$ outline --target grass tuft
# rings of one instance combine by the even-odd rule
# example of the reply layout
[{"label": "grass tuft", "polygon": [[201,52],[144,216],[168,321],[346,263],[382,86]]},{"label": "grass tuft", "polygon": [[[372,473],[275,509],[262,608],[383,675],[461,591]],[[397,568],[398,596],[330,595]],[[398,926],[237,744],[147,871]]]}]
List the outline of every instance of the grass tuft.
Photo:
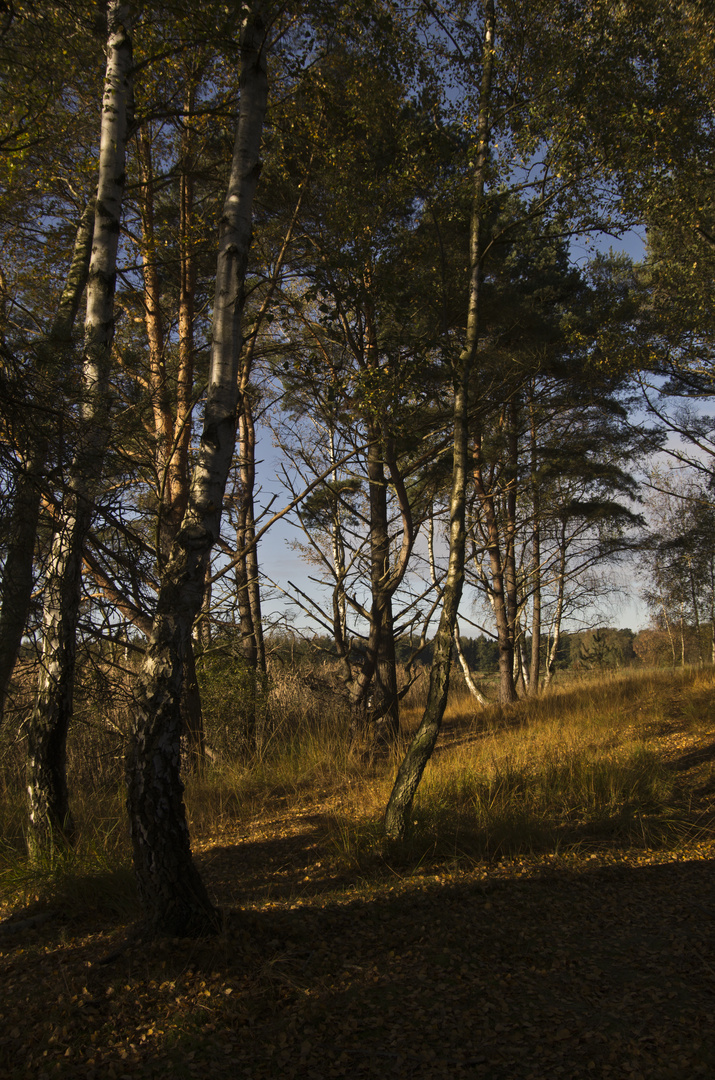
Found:
[{"label": "grass tuft", "polygon": [[[318,699],[293,677],[269,693],[270,730],[260,753],[227,755],[186,777],[186,802],[192,839],[199,845],[229,844],[263,821],[287,834],[308,806],[312,819],[321,821],[323,855],[334,869],[366,875],[387,864],[419,866],[433,858],[463,863],[601,848],[675,848],[694,839],[711,840],[715,821],[715,675],[711,668],[682,671],[633,671],[566,680],[544,696],[508,707],[479,708],[458,690],[452,695],[438,747],[426,771],[414,805],[410,834],[402,846],[384,844],[381,820],[404,745],[388,755],[370,754],[351,735],[349,717],[329,695]],[[6,910],[40,902],[74,913],[100,912],[121,920],[137,913],[120,768],[124,751],[118,736],[85,726],[75,731],[69,749],[69,780],[77,837],[75,846],[39,866],[28,865],[24,837],[26,808],[19,743],[0,755],[0,890]],[[408,740],[419,722],[420,700],[415,691],[403,712],[404,739]]]}]

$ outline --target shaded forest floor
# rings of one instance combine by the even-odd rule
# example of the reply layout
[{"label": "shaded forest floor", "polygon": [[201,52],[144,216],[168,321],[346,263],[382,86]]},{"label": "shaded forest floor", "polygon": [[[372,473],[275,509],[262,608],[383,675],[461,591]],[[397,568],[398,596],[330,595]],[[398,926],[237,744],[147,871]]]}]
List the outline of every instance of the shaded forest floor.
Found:
[{"label": "shaded forest floor", "polygon": [[[131,922],[97,906],[61,897],[4,909],[0,932],[0,1074],[4,1077],[244,1077],[248,1078],[381,1076],[522,1078],[539,1077],[671,1078],[715,1075],[715,955],[713,951],[715,691],[711,680],[698,690],[696,723],[681,699],[651,734],[651,743],[683,791],[691,826],[659,846],[594,839],[571,848],[482,861],[429,848],[405,858],[377,847],[337,847],[342,799],[331,792],[270,800],[252,817],[203,831],[195,846],[201,869],[226,916],[224,933],[210,941],[173,940],[148,945],[132,937]],[[479,737],[451,726],[444,740]],[[85,890],[113,887],[111,880],[85,882]]]}]

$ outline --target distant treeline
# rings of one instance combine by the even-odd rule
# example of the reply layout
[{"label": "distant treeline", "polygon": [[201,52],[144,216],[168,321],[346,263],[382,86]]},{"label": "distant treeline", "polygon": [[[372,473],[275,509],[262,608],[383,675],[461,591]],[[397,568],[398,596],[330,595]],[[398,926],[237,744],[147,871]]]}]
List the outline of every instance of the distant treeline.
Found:
[{"label": "distant treeline", "polygon": [[[696,628],[686,624],[682,627],[651,628],[635,632],[631,629],[606,627],[562,634],[556,658],[556,670],[582,670],[615,669],[633,664],[664,665],[679,665],[685,663],[713,662],[712,627],[708,625]],[[299,635],[282,634],[272,638],[270,651],[281,663],[314,662],[320,654],[326,659],[334,655],[333,642],[327,637],[306,638]],[[487,676],[498,672],[498,645],[495,639],[481,635],[477,637],[462,637],[462,648],[470,668],[475,675]],[[432,658],[432,646],[429,642],[417,653],[419,643],[417,639],[399,638],[396,642],[396,662],[405,665],[413,658],[418,664],[430,665]],[[543,669],[551,644],[546,635],[541,636],[541,664]],[[531,639],[527,637],[524,644],[524,655],[531,656]],[[361,646],[357,643],[353,645],[354,656],[361,655]]]},{"label": "distant treeline", "polygon": [[[623,666],[639,660],[633,645],[638,636],[630,629],[601,628],[562,635],[556,659],[556,669],[581,668],[610,668]],[[270,639],[269,653],[282,663],[313,661],[322,654],[326,659],[335,654],[331,639],[319,636],[307,638],[300,635],[280,634]],[[476,675],[488,675],[498,672],[498,645],[495,639],[482,635],[474,638],[462,637],[462,648],[470,668]],[[432,644],[428,642],[420,651],[418,639],[402,638],[396,640],[396,659],[399,664],[406,664],[413,660],[420,664],[429,665],[432,660]],[[546,635],[541,636],[541,658],[543,666],[551,644]],[[352,645],[354,657],[360,656],[362,649],[358,642]],[[530,657],[531,639],[526,637],[525,651]]]}]

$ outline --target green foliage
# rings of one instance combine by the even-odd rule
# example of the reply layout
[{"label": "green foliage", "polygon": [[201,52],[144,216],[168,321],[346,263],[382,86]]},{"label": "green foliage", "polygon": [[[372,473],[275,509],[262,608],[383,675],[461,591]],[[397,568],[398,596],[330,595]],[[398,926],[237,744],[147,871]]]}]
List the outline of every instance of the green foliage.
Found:
[{"label": "green foliage", "polygon": [[212,752],[221,760],[253,755],[267,736],[269,723],[268,682],[260,673],[255,671],[237,649],[216,647],[196,660],[197,680],[200,689],[205,736]]}]

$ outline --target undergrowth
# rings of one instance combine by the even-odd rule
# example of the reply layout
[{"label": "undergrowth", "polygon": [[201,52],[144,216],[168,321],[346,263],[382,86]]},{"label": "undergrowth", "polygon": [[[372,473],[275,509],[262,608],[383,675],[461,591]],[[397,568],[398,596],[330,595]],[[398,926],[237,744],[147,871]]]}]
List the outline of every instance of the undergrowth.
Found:
[{"label": "undergrowth", "polygon": [[[301,690],[297,681],[286,682],[268,703],[274,714],[269,737],[254,758],[226,756],[186,776],[186,805],[192,837],[206,844],[251,821],[277,814],[288,820],[298,807],[320,804],[325,827],[323,854],[341,871],[370,873],[388,859],[414,864],[434,858],[468,862],[608,846],[675,847],[695,834],[712,835],[712,815],[663,755],[660,737],[667,731],[685,740],[715,731],[715,683],[712,668],[681,671],[632,671],[566,681],[547,695],[510,706],[481,708],[457,689],[451,696],[440,743],[427,769],[414,804],[410,834],[399,850],[384,844],[380,821],[405,744],[388,754],[371,754],[351,736],[349,719],[336,703]],[[92,911],[129,918],[136,910],[122,781],[124,741],[120,730],[86,723],[74,729],[69,747],[69,780],[78,839],[72,849],[61,851],[44,865],[29,866],[25,853],[25,807],[22,739],[4,734],[0,749],[0,897],[6,907],[47,901],[75,912]],[[405,740],[418,725],[421,703],[414,694],[402,716]],[[712,789],[713,767],[706,755],[705,768]],[[220,723],[230,726],[231,716],[223,713]]]}]

